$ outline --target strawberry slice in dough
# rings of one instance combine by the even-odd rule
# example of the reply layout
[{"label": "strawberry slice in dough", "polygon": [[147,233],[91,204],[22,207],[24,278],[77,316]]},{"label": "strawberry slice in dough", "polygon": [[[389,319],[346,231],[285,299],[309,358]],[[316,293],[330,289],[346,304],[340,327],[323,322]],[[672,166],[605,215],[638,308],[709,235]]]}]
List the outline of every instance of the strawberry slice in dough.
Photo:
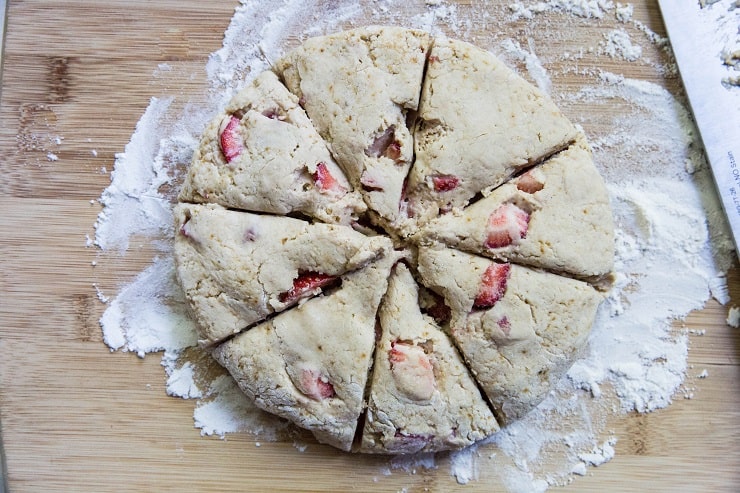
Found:
[{"label": "strawberry slice in dough", "polygon": [[238,157],[243,152],[244,148],[242,141],[242,137],[239,131],[240,121],[238,117],[231,115],[223,121],[222,128],[219,135],[219,141],[221,149],[227,162],[229,163]]},{"label": "strawberry slice in dough", "polygon": [[517,178],[515,182],[517,189],[529,194],[533,194],[543,189],[545,184],[546,178],[539,168],[532,168]]},{"label": "strawberry slice in dough", "polygon": [[460,182],[459,178],[453,175],[437,175],[432,177],[433,188],[437,192],[445,192],[454,190],[458,187]]},{"label": "strawberry slice in dough", "polygon": [[361,196],[354,192],[346,176],[333,159],[326,144],[319,135],[295,96],[289,92],[272,72],[264,72],[234,98],[206,129],[195,153],[180,194],[180,201],[200,203],[216,203],[229,208],[280,214],[299,212],[329,223],[351,224],[366,208]]},{"label": "strawberry slice in dough", "polygon": [[486,248],[493,249],[505,247],[517,242],[526,236],[529,220],[529,214],[522,209],[511,203],[506,203],[501,205],[491,213],[488,220],[487,237],[485,243]]},{"label": "strawberry slice in dough", "polygon": [[582,136],[575,144],[538,166],[498,188],[482,199],[462,210],[457,210],[431,221],[418,235],[419,241],[428,243],[436,241],[462,250],[507,262],[514,262],[576,277],[597,284],[609,284],[612,274],[614,255],[614,226],[608,192],[604,183],[592,161],[590,151]]},{"label": "strawberry slice in dough", "polygon": [[[562,114],[548,96],[519,76],[492,54],[462,41],[436,38],[431,50],[414,133],[416,160],[409,177],[410,208],[414,217],[422,223],[449,209],[463,207],[479,193],[485,193],[498,186],[522,169],[540,161],[565,147],[576,138],[576,129]],[[454,177],[454,181],[441,182],[439,177]]]},{"label": "strawberry slice in dough", "polygon": [[357,424],[364,407],[364,394],[374,350],[376,315],[381,298],[386,290],[391,268],[399,256],[394,251],[358,271],[342,276],[342,287],[326,296],[312,298],[294,309],[278,314],[273,318],[233,338],[214,349],[213,355],[230,373],[247,396],[260,408],[289,420],[313,432],[319,441],[330,444],[343,450],[350,450],[356,431]]},{"label": "strawberry slice in dough", "polygon": [[418,107],[426,58],[431,39],[428,33],[404,28],[371,26],[309,39],[294,51],[277,61],[275,69],[290,90],[298,96],[321,136],[329,142],[334,156],[356,190],[360,191],[378,221],[388,227],[399,228],[405,219],[401,206],[404,184],[414,156],[412,135],[407,125],[407,115]]},{"label": "strawberry slice in dough", "polygon": [[[446,248],[421,248],[419,255],[419,273],[425,285],[443,296],[452,313],[449,327],[451,335],[492,406],[500,424],[508,424],[522,417],[542,401],[553,386],[570,367],[577,353],[585,344],[603,295],[584,282],[516,265],[507,266],[505,288],[500,290],[501,267],[486,258]],[[487,303],[480,304],[482,292]],[[494,298],[498,298],[489,306],[484,307]],[[492,267],[497,274],[490,276]]]},{"label": "strawberry slice in dough", "polygon": [[290,290],[282,293],[278,297],[280,302],[286,304],[291,304],[306,296],[308,294],[318,294],[322,288],[333,282],[337,277],[315,272],[299,273],[298,277],[293,281],[293,285]]},{"label": "strawberry slice in dough", "polygon": [[428,401],[432,396],[436,388],[433,366],[428,355],[424,352],[423,348],[412,343],[397,340],[392,342],[388,357],[391,367],[391,373],[398,389],[410,399],[417,401]]},{"label": "strawberry slice in dough", "polygon": [[360,451],[374,453],[402,453],[427,452],[460,448],[482,439],[498,430],[498,425],[469,373],[449,339],[432,318],[422,314],[419,305],[418,287],[405,264],[399,263],[395,267],[379,311],[381,333],[377,348]]},{"label": "strawberry slice in dough", "polygon": [[313,179],[320,192],[333,194],[341,196],[347,192],[347,190],[331,173],[325,162],[319,162],[316,166],[316,170],[312,176]]},{"label": "strawberry slice in dough", "polygon": [[319,223],[313,224],[294,218],[260,215],[225,209],[216,205],[179,204],[175,209],[176,224],[175,255],[178,276],[200,331],[201,343],[210,345],[259,322],[272,313],[281,311],[306,298],[314,296],[336,283],[339,276],[361,268],[394,248],[386,237],[368,237],[346,226]]},{"label": "strawberry slice in dough", "polygon": [[300,392],[313,399],[319,401],[335,397],[336,393],[333,385],[327,376],[323,375],[318,370],[307,368],[303,368],[300,373],[300,377],[295,383]]},{"label": "strawberry slice in dough", "polygon": [[481,308],[483,309],[492,307],[504,295],[510,273],[511,268],[510,264],[502,264],[494,263],[489,265],[483,275],[478,291],[474,300],[474,308]]}]

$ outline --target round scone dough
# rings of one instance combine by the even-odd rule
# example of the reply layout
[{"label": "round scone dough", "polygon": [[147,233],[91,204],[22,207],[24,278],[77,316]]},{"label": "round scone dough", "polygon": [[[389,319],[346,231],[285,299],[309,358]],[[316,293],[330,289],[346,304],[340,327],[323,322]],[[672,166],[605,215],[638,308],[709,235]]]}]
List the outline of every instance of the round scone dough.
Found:
[{"label": "round scone dough", "polygon": [[607,189],[594,164],[586,140],[546,96],[490,54],[469,44],[406,28],[372,26],[313,38],[275,62],[272,70],[257,75],[206,127],[174,210],[176,272],[199,331],[199,340],[257,406],[311,431],[319,441],[349,452],[400,454],[458,449],[488,437],[538,406],[583,348],[612,275],[614,227]]}]

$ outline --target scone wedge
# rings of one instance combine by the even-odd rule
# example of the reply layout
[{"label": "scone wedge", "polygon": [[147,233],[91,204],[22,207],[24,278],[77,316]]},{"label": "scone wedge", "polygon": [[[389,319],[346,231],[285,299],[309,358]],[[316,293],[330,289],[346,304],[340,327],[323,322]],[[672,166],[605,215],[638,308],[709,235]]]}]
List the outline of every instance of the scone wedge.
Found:
[{"label": "scone wedge", "polygon": [[382,334],[376,348],[375,360],[360,452],[403,454],[463,448],[498,431],[498,424],[459,355],[445,333],[428,317],[421,313],[418,301],[418,287],[406,265],[399,263],[394,269],[387,291],[380,308],[379,317]]},{"label": "scone wedge", "polygon": [[442,295],[451,312],[449,330],[457,346],[494,409],[495,416],[503,426],[522,417],[542,401],[553,386],[570,367],[579,350],[585,345],[603,295],[585,282],[508,263],[497,263],[485,258],[447,248],[422,248],[419,254],[419,273],[426,286]]},{"label": "scone wedge", "polygon": [[523,168],[531,165],[564,148],[575,139],[576,129],[554,104],[550,98],[518,75],[491,53],[465,42],[437,37],[430,52],[414,135],[416,152],[416,160],[408,180],[409,211],[420,223],[456,207],[463,207],[475,196],[499,185]]},{"label": "scone wedge", "polygon": [[371,211],[386,225],[393,225],[404,217],[400,210],[404,185],[414,154],[412,135],[407,125],[408,118],[418,107],[424,69],[431,38],[426,32],[396,27],[380,27],[370,26],[310,39],[275,63],[275,69],[290,90],[297,95],[321,135],[329,144],[334,156],[356,189],[361,191]]},{"label": "scone wedge", "polygon": [[175,255],[178,276],[199,329],[202,344],[211,345],[303,300],[320,293],[322,288],[335,282],[342,274],[359,269],[393,249],[391,241],[383,236],[368,237],[346,226],[318,223],[314,224],[289,217],[262,215],[230,210],[214,204],[202,205],[180,203],[175,209],[176,230]]},{"label": "scone wedge", "polygon": [[302,108],[298,105],[298,98],[287,90],[274,73],[268,71],[259,75],[236,96],[212,121],[203,134],[200,145],[195,152],[179,198],[182,202],[215,203],[231,208],[279,214],[301,213],[325,222],[347,224],[355,221],[366,208],[361,196],[355,192]]},{"label": "scone wedge", "polygon": [[343,276],[341,287],[325,296],[313,298],[225,342],[213,350],[213,355],[232,375],[241,389],[262,409],[287,419],[312,432],[319,441],[346,451],[351,449],[359,419],[364,407],[364,394],[374,351],[377,308],[387,287],[390,269],[399,257],[394,251],[359,271]]}]

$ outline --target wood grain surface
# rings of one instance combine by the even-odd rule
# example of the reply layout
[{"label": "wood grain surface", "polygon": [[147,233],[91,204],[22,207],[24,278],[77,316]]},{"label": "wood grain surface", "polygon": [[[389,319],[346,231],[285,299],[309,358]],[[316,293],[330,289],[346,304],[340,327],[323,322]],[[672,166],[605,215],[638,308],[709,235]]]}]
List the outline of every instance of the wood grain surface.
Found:
[{"label": "wood grain surface", "polygon": [[[452,491],[498,491],[501,483],[481,465],[480,479],[458,486],[442,457],[436,469],[380,474],[387,459],[346,454],[312,443],[305,452],[298,451],[290,440],[257,444],[253,437],[236,433],[223,439],[201,436],[193,426],[193,402],[166,396],[163,371],[157,354],[141,359],[130,353],[112,353],[104,346],[98,321],[105,307],[98,299],[93,283],[111,294],[148,265],[153,251],[146,243],[137,244],[125,255],[111,255],[94,267],[99,251],[86,247],[86,235],[91,235],[99,206],[91,203],[108,184],[115,153],[122,152],[151,97],[170,94],[195,99],[204,92],[206,57],[219,47],[237,1],[116,0],[58,1],[10,0],[0,114],[0,332],[0,419],[7,461],[7,478],[10,492],[93,491]],[[687,386],[694,388],[692,400],[678,394],[672,406],[654,413],[614,416],[606,431],[618,437],[615,459],[554,491],[740,491],[740,331],[726,325],[727,307],[711,302],[678,326],[706,330],[704,336],[691,336]],[[643,64],[625,65],[616,59],[604,61],[611,71],[658,82],[677,94],[681,87],[675,76],[664,78]],[[654,1],[635,1],[635,17],[656,33],[665,33]],[[573,30],[575,38],[599,40],[606,26],[591,21]],[[740,304],[740,277],[736,266],[729,274],[731,304]],[[588,125],[606,125],[605,105],[583,109],[596,116]],[[154,79],[152,73],[165,61],[176,68],[166,78]],[[693,378],[705,368],[709,378]],[[562,84],[579,83],[566,77]],[[59,158],[48,160],[49,151]]]}]

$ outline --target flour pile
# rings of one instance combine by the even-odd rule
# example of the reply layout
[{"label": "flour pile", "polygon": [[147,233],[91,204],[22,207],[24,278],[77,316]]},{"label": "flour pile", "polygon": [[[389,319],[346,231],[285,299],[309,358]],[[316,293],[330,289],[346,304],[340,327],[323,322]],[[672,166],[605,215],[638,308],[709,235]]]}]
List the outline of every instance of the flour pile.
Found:
[{"label": "flour pile", "polygon": [[[687,367],[688,334],[672,329],[672,322],[701,307],[711,296],[725,304],[728,300],[724,274],[733,261],[733,248],[691,118],[684,103],[658,83],[626,78],[601,67],[610,63],[637,64],[656,79],[677,73],[664,39],[633,18],[632,6],[603,1],[547,1],[483,7],[433,1],[319,2],[292,0],[265,2],[242,0],[225,32],[223,47],[211,56],[206,68],[209,86],[207,101],[199,107],[175,105],[172,98],[152,99],[123,153],[117,155],[111,183],[99,199],[103,207],[96,225],[95,243],[101,250],[100,263],[108,252],[126,255],[133,237],[154,245],[156,253],[149,266],[111,298],[101,322],[105,340],[112,350],[132,351],[140,355],[164,351],[162,363],[168,375],[167,392],[174,396],[197,399],[193,420],[203,434],[251,433],[267,441],[285,433],[287,424],[252,407],[225,373],[195,347],[195,329],[186,314],[184,297],[175,282],[171,204],[200,133],[214,111],[278,57],[305,38],[368,23],[404,25],[461,38],[493,51],[546,91],[573,121],[582,125],[594,148],[594,159],[609,186],[617,227],[617,283],[600,312],[586,352],[540,407],[488,440],[450,456],[451,472],[461,484],[475,480],[483,473],[496,475],[512,491],[544,491],[612,458],[617,437],[602,437],[609,415],[632,410],[645,412],[667,407],[683,382]],[[563,24],[563,32],[598,23],[607,37],[552,42],[552,23]],[[437,467],[435,456],[388,459],[391,468]],[[610,105],[600,120],[582,109],[590,105]],[[580,87],[564,84],[565,75],[579,73]]]}]

